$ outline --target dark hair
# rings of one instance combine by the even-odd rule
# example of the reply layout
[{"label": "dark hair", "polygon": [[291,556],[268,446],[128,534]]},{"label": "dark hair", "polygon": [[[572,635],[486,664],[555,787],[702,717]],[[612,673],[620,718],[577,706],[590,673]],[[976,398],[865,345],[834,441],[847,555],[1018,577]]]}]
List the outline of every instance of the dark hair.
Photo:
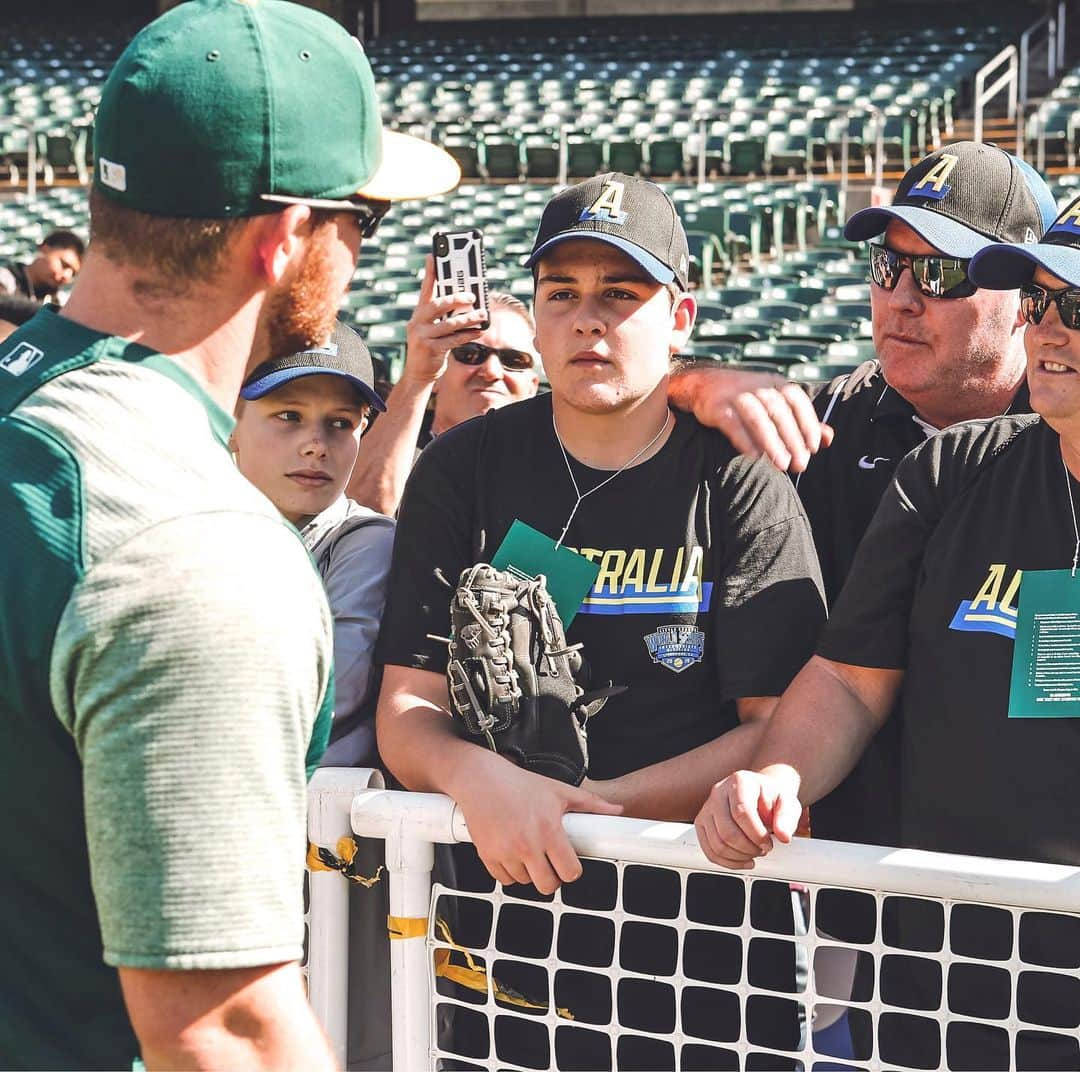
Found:
[{"label": "dark hair", "polygon": [[85,253],[85,245],[81,238],[70,230],[58,230],[49,234],[40,244],[45,247],[53,249],[69,249],[75,252],[81,261]]},{"label": "dark hair", "polygon": [[0,294],[0,320],[19,326],[30,320],[41,308],[41,304],[29,298],[19,294]]}]

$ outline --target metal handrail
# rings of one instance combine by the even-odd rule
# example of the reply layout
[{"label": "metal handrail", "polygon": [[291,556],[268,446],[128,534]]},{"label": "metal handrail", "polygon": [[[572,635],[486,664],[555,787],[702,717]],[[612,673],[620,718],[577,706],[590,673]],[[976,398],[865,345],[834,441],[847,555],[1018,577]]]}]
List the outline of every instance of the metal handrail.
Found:
[{"label": "metal handrail", "polygon": [[[1033,23],[1021,34],[1019,46],[1019,74],[1018,99],[1021,107],[1025,106],[1028,100],[1029,76],[1029,56],[1031,40],[1036,31],[1046,25],[1048,40],[1047,73],[1050,80],[1055,77],[1057,66],[1057,22],[1049,11],[1043,16]],[[1065,7],[1063,0],[1060,8]]]},{"label": "metal handrail", "polygon": [[[974,108],[974,141],[982,142],[983,122],[983,112],[985,105],[1003,89],[1009,89],[1007,119],[1015,120],[1017,106],[1018,52],[1016,45],[1008,45],[979,70],[975,77]],[[990,73],[1007,61],[1009,69],[987,88],[986,81]]]}]

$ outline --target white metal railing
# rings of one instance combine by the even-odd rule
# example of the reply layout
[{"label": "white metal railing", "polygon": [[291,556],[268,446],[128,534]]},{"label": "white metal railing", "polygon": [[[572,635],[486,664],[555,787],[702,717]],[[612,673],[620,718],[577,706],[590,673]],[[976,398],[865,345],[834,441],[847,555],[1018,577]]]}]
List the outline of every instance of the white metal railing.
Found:
[{"label": "white metal railing", "polygon": [[1064,0],[1060,5],[1061,20],[1055,18],[1052,12],[1048,12],[1041,18],[1032,24],[1021,34],[1019,46],[1019,68],[1018,101],[1021,108],[1027,105],[1029,85],[1029,56],[1033,35],[1046,26],[1047,43],[1047,62],[1046,71],[1048,79],[1053,80],[1058,69],[1058,28],[1060,23],[1063,27],[1064,7]]},{"label": "white metal railing", "polygon": [[[800,1004],[808,1023],[821,1013],[849,1011],[876,1025],[879,1014],[910,1012],[888,1004],[877,985],[870,1000],[830,990],[819,960],[825,950],[873,958],[876,966],[902,952],[886,938],[881,906],[892,901],[934,900],[943,906],[944,936],[941,950],[909,954],[935,962],[943,976],[955,966],[984,964],[982,959],[950,946],[950,919],[969,906],[996,906],[1010,915],[1013,935],[1022,935],[1028,912],[1080,921],[1080,868],[798,839],[758,862],[753,872],[729,872],[710,863],[699,849],[693,828],[683,824],[573,814],[563,822],[575,851],[618,871],[620,892],[625,869],[643,865],[675,873],[685,895],[689,882],[718,874],[748,884],[747,906],[756,884],[795,884],[807,901],[807,926],[785,940],[798,947],[807,972],[805,992],[782,994]],[[540,910],[552,913],[554,932],[564,921],[561,891],[550,902],[522,901],[499,887],[487,894],[431,885],[435,845],[470,841],[463,817],[454,802],[441,795],[396,792],[379,788],[378,774],[370,771],[323,770],[311,781],[309,835],[314,844],[331,847],[348,831],[385,840],[390,905],[393,1062],[396,1072],[418,1072],[454,1055],[440,1046],[435,1008],[456,1005],[437,977],[452,951],[469,952],[435,925],[437,901],[448,896],[489,902],[493,922],[502,911]],[[309,993],[340,1059],[344,1056],[347,1020],[348,883],[339,874],[310,874]],[[961,1021],[990,1023],[1009,1032],[1010,1045],[1024,1028],[1055,1033],[1074,1046],[1080,1030],[1033,1024],[1018,1014],[1017,980],[1023,971],[1062,975],[1062,983],[1072,983],[1076,965],[1058,967],[1027,963],[1021,938],[1014,938],[1011,958],[987,953],[986,962],[1012,976],[1012,1012],[1002,1023],[951,1012],[943,995],[937,1011],[920,1011],[942,1027]],[[818,898],[841,890],[874,900],[877,924],[870,941],[840,942],[816,926]],[[712,992],[735,992],[740,1003],[778,996],[747,978],[755,937],[777,938],[753,923],[749,906],[742,924],[732,928],[708,927],[694,920],[684,896],[678,918],[659,920],[679,933],[680,947],[689,931],[731,934],[747,949],[738,984],[711,987]],[[496,959],[516,959],[497,947],[494,921],[488,938],[470,947],[476,962],[492,967],[476,969],[487,995],[456,1006],[491,1019],[519,1016],[492,984]],[[527,1019],[546,1027],[552,1039],[567,1026],[568,1012],[558,1008],[556,983],[549,981],[543,1003],[532,1005]],[[640,920],[620,895],[615,910],[593,913],[621,928]],[[814,1033],[806,1031],[801,1050],[784,1055],[806,1061],[836,1059],[832,1053],[816,1051]],[[552,976],[577,964],[558,960],[553,940],[549,956],[532,961]],[[606,974],[613,985],[636,974],[620,966],[617,952],[611,966],[589,970]],[[493,1045],[489,1055],[468,1062],[491,1069],[513,1066]],[[745,1025],[733,1045],[744,1068],[747,1054],[763,1050],[747,1038]],[[881,1057],[875,1040],[872,1053],[854,1062],[876,1069],[896,1063]],[[666,981],[676,993],[703,985],[682,976],[681,968]],[[672,1035],[681,1044],[701,1041],[680,1021]],[[613,1050],[620,1023],[599,1028],[610,1036]],[[581,915],[588,910],[577,904],[565,911]],[[944,1045],[938,1068],[947,1067]]]},{"label": "white metal railing", "polygon": [[[1010,120],[1015,120],[1017,108],[1018,84],[1018,48],[1014,45],[1008,45],[979,70],[975,77],[974,100],[974,141],[982,142],[984,107],[1002,90],[1008,90],[1007,115]],[[1004,64],[1007,64],[1007,70],[988,86],[986,84],[988,76]]]}]

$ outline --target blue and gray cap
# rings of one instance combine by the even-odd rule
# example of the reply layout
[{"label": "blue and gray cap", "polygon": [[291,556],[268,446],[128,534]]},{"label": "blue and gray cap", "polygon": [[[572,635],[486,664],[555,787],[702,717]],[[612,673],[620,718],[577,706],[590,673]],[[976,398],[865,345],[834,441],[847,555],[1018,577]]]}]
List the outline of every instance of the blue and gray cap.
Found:
[{"label": "blue and gray cap", "polygon": [[688,288],[689,252],[685,230],[673,202],[659,186],[645,179],[620,173],[607,173],[566,188],[549,201],[543,212],[532,251],[524,266],[533,268],[544,254],[566,240],[587,238],[598,240],[617,248],[630,257],[654,280],[665,285],[674,282],[683,290]]},{"label": "blue and gray cap", "polygon": [[326,344],[262,362],[246,379],[240,391],[240,397],[248,401],[259,399],[287,383],[304,376],[326,374],[341,377],[352,383],[364,401],[381,413],[386,406],[374,388],[374,370],[370,353],[359,335],[339,321],[335,326],[330,339]]},{"label": "blue and gray cap", "polygon": [[969,274],[976,285],[987,289],[1012,290],[1030,282],[1036,269],[1040,267],[1054,275],[1070,286],[1080,286],[1080,198],[1076,198],[1066,206],[1049,228],[1039,243],[1032,245],[994,244],[980,252],[969,267]]},{"label": "blue and gray cap", "polygon": [[925,241],[946,256],[967,260],[992,243],[1036,243],[1058,213],[1054,198],[1045,182],[1030,165],[994,146],[975,142],[958,142],[943,147],[916,163],[900,180],[892,205],[863,209],[849,218],[843,232],[847,240],[866,241],[883,233],[890,222],[896,219],[908,225]]}]

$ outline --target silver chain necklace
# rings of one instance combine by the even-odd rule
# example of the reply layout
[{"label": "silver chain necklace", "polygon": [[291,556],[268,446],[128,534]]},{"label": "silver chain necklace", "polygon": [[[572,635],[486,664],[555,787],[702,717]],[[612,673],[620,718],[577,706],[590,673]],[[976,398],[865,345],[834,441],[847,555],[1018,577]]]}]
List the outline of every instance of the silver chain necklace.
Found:
[{"label": "silver chain necklace", "polygon": [[1062,454],[1062,463],[1066,482],[1074,529],[1075,543],[1072,565],[1072,577],[1075,578],[1080,558],[1080,525],[1078,525],[1077,515],[1073,496],[1071,474]]},{"label": "silver chain necklace", "polygon": [[553,408],[552,413],[552,424],[556,440],[560,448],[564,462],[576,496],[576,501],[555,545],[556,549],[560,547],[583,500],[608,484],[630,467],[656,444],[667,429],[671,416],[670,410],[666,411],[663,425],[654,437],[640,450],[617,470],[594,487],[583,493],[581,492],[571,467],[567,453],[558,429]]}]

